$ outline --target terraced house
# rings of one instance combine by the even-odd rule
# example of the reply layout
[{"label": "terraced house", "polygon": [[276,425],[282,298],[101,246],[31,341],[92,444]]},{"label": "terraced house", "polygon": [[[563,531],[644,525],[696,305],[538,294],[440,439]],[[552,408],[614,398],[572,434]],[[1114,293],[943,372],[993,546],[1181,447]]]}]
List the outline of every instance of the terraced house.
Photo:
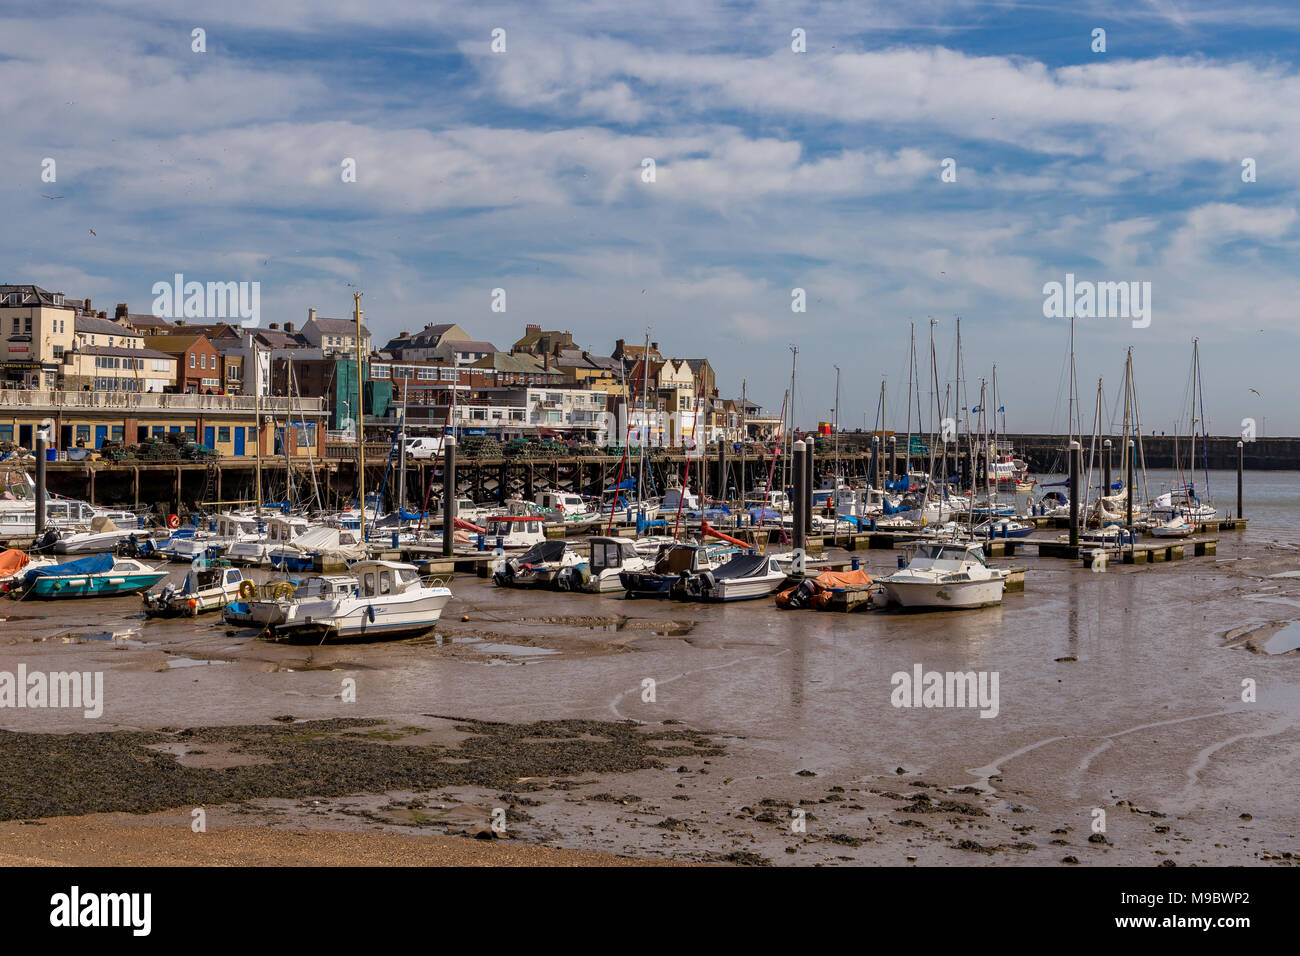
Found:
[{"label": "terraced house", "polygon": [[56,389],[64,354],[73,344],[76,309],[61,292],[50,292],[33,284],[0,284],[0,386]]}]

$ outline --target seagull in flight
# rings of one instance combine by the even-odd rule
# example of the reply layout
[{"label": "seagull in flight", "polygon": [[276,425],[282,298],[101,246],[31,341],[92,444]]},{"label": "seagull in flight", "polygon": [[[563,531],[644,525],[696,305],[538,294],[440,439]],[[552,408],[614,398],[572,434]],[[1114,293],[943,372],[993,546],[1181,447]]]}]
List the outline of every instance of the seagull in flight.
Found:
[{"label": "seagull in flight", "polygon": [[1258,396],[1260,396],[1260,392],[1256,389],[1252,387],[1253,388],[1249,388],[1249,390]]}]

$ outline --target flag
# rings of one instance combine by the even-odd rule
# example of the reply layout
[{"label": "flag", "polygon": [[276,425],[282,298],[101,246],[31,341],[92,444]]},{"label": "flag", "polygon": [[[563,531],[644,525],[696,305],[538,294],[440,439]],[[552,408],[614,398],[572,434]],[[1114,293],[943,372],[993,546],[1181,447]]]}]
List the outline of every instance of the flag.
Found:
[{"label": "flag", "polygon": [[1005,413],[1005,406],[1000,406],[997,411],[1000,413]]}]

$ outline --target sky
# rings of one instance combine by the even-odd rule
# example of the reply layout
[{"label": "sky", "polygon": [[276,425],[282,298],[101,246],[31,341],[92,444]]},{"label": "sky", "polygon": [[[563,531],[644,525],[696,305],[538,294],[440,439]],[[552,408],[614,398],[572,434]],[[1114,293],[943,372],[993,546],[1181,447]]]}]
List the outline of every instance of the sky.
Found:
[{"label": "sky", "polygon": [[1261,436],[1300,435],[1296,368],[1300,167],[1300,4],[1159,1],[1080,3],[872,2],[434,2],[50,2],[0,5],[0,198],[0,283],[35,283],[110,311],[118,301],[148,313],[156,281],[259,282],[262,324],[350,314],[356,290],[376,339],[446,321],[507,349],[528,322],[566,331],[598,355],[648,334],[668,356],[710,358],[721,392],[780,410],[797,345],[796,422],[830,419],[838,379],[842,426],[875,426],[882,379],[891,427],[903,428],[913,324],[925,420],[929,422],[932,327],[940,396],[954,377],[957,317],[970,406],[995,373],[1009,431],[1065,431],[1069,318],[1043,314],[1048,282],[1135,282],[1150,291],[1149,323],[1074,310],[1075,361],[1085,431],[1091,431],[1100,378],[1105,431],[1118,421],[1125,354],[1131,346],[1142,422],[1151,431],[1187,430],[1192,339],[1200,342],[1205,421],[1212,434],[1236,434],[1252,418]]}]

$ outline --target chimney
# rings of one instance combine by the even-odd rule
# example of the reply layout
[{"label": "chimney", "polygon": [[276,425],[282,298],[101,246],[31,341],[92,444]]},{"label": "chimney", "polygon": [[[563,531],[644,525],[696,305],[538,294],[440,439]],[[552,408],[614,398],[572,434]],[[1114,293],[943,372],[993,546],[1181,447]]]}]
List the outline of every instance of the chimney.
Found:
[{"label": "chimney", "polygon": [[315,320],[317,311],[314,307],[309,307],[307,311],[308,313],[308,321],[310,322]]},{"label": "chimney", "polygon": [[541,328],[539,324],[526,324],[525,333],[527,335],[541,332]]},{"label": "chimney", "polygon": [[614,354],[621,357],[623,354],[625,346],[625,340],[621,338],[616,340],[616,344]]},{"label": "chimney", "polygon": [[294,330],[293,322],[284,322],[284,331],[288,334],[292,334]]},{"label": "chimney", "polygon": [[[115,310],[115,318],[123,318],[129,316],[129,311],[127,303],[117,303]],[[87,311],[91,310],[89,300],[87,302]]]},{"label": "chimney", "polygon": [[410,331],[404,330],[399,333],[399,338],[406,339],[410,337]]},{"label": "chimney", "polygon": [[659,348],[659,342],[651,342],[650,347],[653,352],[658,352]]},{"label": "chimney", "polygon": [[279,323],[270,323],[267,328],[272,331],[279,331]]}]

